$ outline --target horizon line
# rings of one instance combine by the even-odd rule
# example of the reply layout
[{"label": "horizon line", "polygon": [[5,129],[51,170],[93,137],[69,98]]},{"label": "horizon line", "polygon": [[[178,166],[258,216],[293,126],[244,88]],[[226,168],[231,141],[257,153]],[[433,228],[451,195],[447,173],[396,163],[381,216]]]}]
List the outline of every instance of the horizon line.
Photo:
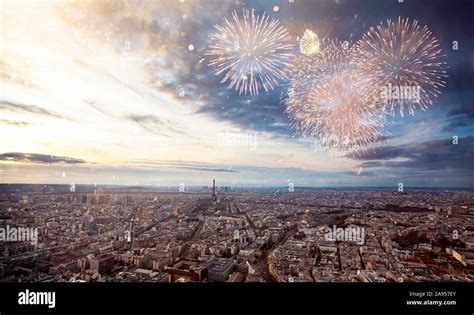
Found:
[{"label": "horizon line", "polygon": [[[125,184],[75,184],[75,186],[97,187],[136,188],[144,188],[148,189],[152,188],[156,189],[160,189],[172,187],[179,187],[180,184],[173,183],[175,184],[154,184],[156,185],[148,184],[143,185]],[[397,186],[294,186],[294,189],[372,189],[390,189],[397,190]],[[458,190],[474,190],[474,187],[456,186],[410,186],[404,185],[404,190],[411,189],[411,190],[415,189]],[[221,187],[225,186],[233,188],[260,189],[264,188],[267,189],[276,188],[274,189],[288,188],[287,186],[281,185],[250,185],[242,184],[234,185],[224,184],[222,185],[216,185],[216,187]],[[70,184],[64,183],[0,183],[0,186],[9,185],[32,185],[55,186],[70,186]],[[200,184],[194,184],[190,185],[185,185],[185,187],[198,188],[208,187],[212,188],[212,185]]]}]

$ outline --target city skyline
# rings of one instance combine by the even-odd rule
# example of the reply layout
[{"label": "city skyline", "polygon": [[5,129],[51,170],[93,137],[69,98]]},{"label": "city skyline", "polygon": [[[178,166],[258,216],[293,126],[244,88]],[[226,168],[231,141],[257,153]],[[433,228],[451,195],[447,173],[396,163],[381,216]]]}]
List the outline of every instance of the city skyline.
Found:
[{"label": "city skyline", "polygon": [[107,187],[69,190],[65,187],[37,185],[0,185],[1,222],[0,229],[0,280],[10,282],[90,282],[149,282],[157,284],[179,282],[308,282],[312,283],[349,282],[353,284],[365,282],[473,282],[473,233],[469,228],[472,222],[473,206],[473,192],[424,190],[400,192],[378,190],[293,190],[285,191],[224,189],[216,193],[211,186],[191,191]]},{"label": "city skyline", "polygon": [[[226,2],[169,0],[137,2],[38,2],[2,1],[0,93],[0,183],[71,184],[142,186],[175,185],[182,183],[189,187],[204,185],[216,177],[219,186],[286,187],[291,183],[296,187],[392,187],[395,191],[400,182],[406,187],[473,188],[473,127],[472,86],[474,57],[468,53],[474,47],[471,36],[473,29],[467,13],[470,3],[459,4],[454,11],[446,1],[419,2],[375,1],[266,1]],[[342,41],[360,38],[371,27],[389,19],[396,20],[399,16],[417,20],[428,27],[437,38],[449,66],[447,83],[441,94],[425,112],[417,110],[414,116],[387,116],[387,138],[368,150],[341,152],[326,152],[311,139],[301,137],[291,128],[282,99],[288,88],[287,81],[271,91],[253,95],[242,95],[220,83],[206,59],[207,39],[222,18],[242,9],[253,9],[277,19],[292,32],[301,25],[311,25]],[[453,41],[458,42],[458,50],[453,49]]]}]

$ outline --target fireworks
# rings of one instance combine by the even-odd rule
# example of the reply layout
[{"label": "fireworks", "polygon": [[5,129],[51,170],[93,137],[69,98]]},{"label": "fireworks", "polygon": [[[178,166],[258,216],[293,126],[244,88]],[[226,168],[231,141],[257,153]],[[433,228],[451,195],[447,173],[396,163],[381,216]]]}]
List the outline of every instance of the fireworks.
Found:
[{"label": "fireworks", "polygon": [[356,83],[359,78],[349,71],[336,75],[323,84],[322,88],[317,88],[309,94],[309,101],[310,107],[306,108],[306,113],[309,117],[310,121],[305,127],[311,127],[305,132],[315,139],[316,138],[323,147],[331,149],[336,149],[340,151],[358,149],[382,139],[383,131],[384,116],[377,110],[376,105],[370,94],[361,92],[361,91]]},{"label": "fireworks", "polygon": [[300,135],[314,139],[325,149],[341,151],[362,149],[385,138],[384,127],[387,112],[393,114],[398,107],[402,117],[406,108],[412,115],[416,108],[426,109],[440,93],[440,88],[444,87],[447,67],[437,41],[427,27],[419,27],[417,20],[400,19],[373,27],[354,45],[320,36],[310,28],[306,27],[296,42],[301,53],[296,58],[293,54],[293,45],[289,33],[277,20],[269,18],[266,14],[258,15],[252,10],[244,10],[240,17],[235,11],[230,19],[224,18],[223,23],[215,26],[216,32],[209,36],[209,48],[206,53],[209,58],[209,65],[216,68],[215,75],[222,76],[221,83],[226,83],[241,94],[257,94],[262,89],[269,91],[278,86],[281,80],[289,79],[288,96],[285,101],[292,126]]},{"label": "fireworks", "polygon": [[306,29],[303,34],[300,40],[299,39],[299,44],[300,52],[305,55],[307,56],[311,56],[319,53],[320,49],[320,41],[318,35],[314,32],[308,29]]},{"label": "fireworks", "polygon": [[417,107],[424,110],[429,106],[445,84],[446,72],[447,67],[437,41],[427,27],[420,27],[417,22],[399,18],[397,22],[388,21],[387,25],[381,25],[371,29],[354,45],[344,45],[337,41],[321,40],[319,54],[309,54],[308,43],[316,34],[306,33],[306,39],[300,41],[301,54],[294,63],[286,103],[289,116],[293,127],[303,136],[313,138],[326,149],[341,151],[346,150],[357,150],[384,139],[385,113],[393,113],[397,107],[402,115],[406,108],[412,115]]},{"label": "fireworks", "polygon": [[358,149],[381,139],[384,118],[378,110],[372,90],[365,88],[366,82],[355,70],[351,62],[357,47],[353,46],[344,47],[345,45],[338,41],[327,41],[322,43],[322,50],[317,56],[313,57],[302,56],[295,62],[291,78],[288,96],[286,100],[287,110],[293,127],[304,136],[316,139],[320,145],[329,150],[345,150]]},{"label": "fireworks", "polygon": [[399,19],[395,22],[388,20],[386,25],[381,24],[376,27],[371,27],[358,43],[359,50],[354,63],[364,77],[370,79],[372,87],[378,90],[379,98],[385,110],[393,114],[398,105],[402,117],[405,106],[412,115],[417,107],[424,111],[432,103],[433,97],[437,97],[440,92],[440,88],[445,86],[446,70],[446,62],[442,61],[443,55],[436,39],[426,26],[420,27],[416,20],[411,22],[407,19]]},{"label": "fireworks", "polygon": [[259,15],[255,14],[254,10],[244,10],[242,18],[234,11],[231,19],[223,18],[223,25],[215,25],[216,32],[209,36],[209,48],[205,55],[210,57],[209,65],[216,68],[216,75],[223,75],[221,83],[229,82],[229,88],[234,89],[241,94],[257,94],[262,87],[267,92],[279,85],[279,80],[286,79],[288,74],[288,68],[293,58],[293,44],[287,30],[275,19],[271,19],[267,14]]}]

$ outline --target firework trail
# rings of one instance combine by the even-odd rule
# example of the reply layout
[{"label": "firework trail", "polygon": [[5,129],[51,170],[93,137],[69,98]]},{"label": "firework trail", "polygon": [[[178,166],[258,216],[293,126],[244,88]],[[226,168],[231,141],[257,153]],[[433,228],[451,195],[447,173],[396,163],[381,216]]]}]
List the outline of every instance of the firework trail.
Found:
[{"label": "firework trail", "polygon": [[[416,108],[424,110],[433,103],[433,98],[440,94],[440,88],[445,87],[445,82],[447,65],[437,40],[426,26],[420,27],[416,20],[403,19],[399,17],[397,22],[387,21],[387,25],[381,24],[370,29],[357,44],[359,48],[354,59],[354,66],[358,68],[361,75],[369,79],[373,88],[378,90],[377,94],[385,110],[393,115],[396,108],[399,107],[399,111],[402,117],[406,106],[412,116]],[[401,97],[402,91],[408,87],[419,89],[416,97]],[[393,88],[399,91],[394,90],[394,97],[387,97],[387,92]]]},{"label": "firework trail", "polygon": [[310,57],[301,54],[293,65],[289,88],[288,97],[285,101],[292,126],[303,136],[313,138],[323,147],[328,150],[342,151],[362,148],[383,138],[383,129],[384,118],[377,105],[373,90],[368,88],[367,80],[359,75],[352,63],[352,57],[357,50],[358,46],[331,40],[322,41],[320,54]]},{"label": "firework trail", "polygon": [[223,75],[221,83],[228,82],[229,88],[234,89],[241,94],[258,94],[260,89],[268,91],[279,85],[279,80],[286,79],[288,74],[288,68],[293,58],[293,52],[294,45],[288,32],[276,19],[271,19],[267,14],[259,15],[255,14],[254,10],[244,10],[241,18],[234,10],[231,20],[224,18],[222,24],[214,26],[216,31],[209,36],[209,47],[205,54],[210,58],[209,65],[216,68],[216,75]]}]

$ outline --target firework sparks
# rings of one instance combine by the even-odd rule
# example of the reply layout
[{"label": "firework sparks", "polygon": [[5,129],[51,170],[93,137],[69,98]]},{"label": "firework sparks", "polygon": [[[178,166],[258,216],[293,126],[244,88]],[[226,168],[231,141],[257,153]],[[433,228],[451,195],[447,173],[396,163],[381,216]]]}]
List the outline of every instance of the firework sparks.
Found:
[{"label": "firework sparks", "polygon": [[300,52],[305,55],[307,56],[311,56],[319,53],[320,51],[320,41],[318,35],[314,32],[308,29],[306,29],[303,34],[300,40],[299,39],[299,44]]},{"label": "firework sparks", "polygon": [[357,149],[364,147],[382,139],[384,117],[378,109],[372,90],[366,89],[367,83],[352,66],[351,62],[356,46],[345,47],[343,43],[336,41],[323,42],[321,53],[314,57],[308,57],[303,55],[295,62],[290,84],[288,96],[286,100],[287,110],[293,127],[303,136],[313,138],[326,149],[339,151]]},{"label": "firework sparks", "polygon": [[209,65],[216,68],[216,75],[224,74],[221,83],[229,82],[229,88],[234,89],[241,94],[257,94],[262,87],[267,92],[279,85],[279,80],[286,79],[288,74],[287,70],[293,58],[293,44],[287,30],[275,19],[271,19],[267,14],[259,15],[255,14],[254,10],[248,10],[244,9],[242,18],[234,11],[231,19],[223,18],[223,24],[215,26],[216,32],[209,36],[209,48],[205,55],[210,57]]},{"label": "firework sparks", "polygon": [[[376,27],[371,27],[358,43],[359,49],[353,64],[360,69],[362,75],[369,79],[372,85],[378,89],[379,98],[386,111],[392,114],[398,106],[401,117],[406,107],[412,116],[416,108],[424,110],[433,103],[433,98],[440,94],[440,88],[445,86],[446,70],[447,66],[443,59],[443,55],[436,39],[426,26],[420,27],[417,20],[399,19],[395,22],[388,20],[386,25],[381,24]],[[404,95],[403,91],[413,91],[418,93]]]},{"label": "firework sparks", "polygon": [[384,123],[384,117],[377,109],[372,97],[367,93],[362,92],[357,84],[353,84],[359,79],[351,71],[336,75],[324,82],[321,88],[317,88],[309,94],[309,107],[304,108],[310,119],[309,124],[305,125],[305,134],[318,139],[321,145],[324,147],[341,151],[346,150],[359,149],[377,141],[383,137],[382,130]]}]

